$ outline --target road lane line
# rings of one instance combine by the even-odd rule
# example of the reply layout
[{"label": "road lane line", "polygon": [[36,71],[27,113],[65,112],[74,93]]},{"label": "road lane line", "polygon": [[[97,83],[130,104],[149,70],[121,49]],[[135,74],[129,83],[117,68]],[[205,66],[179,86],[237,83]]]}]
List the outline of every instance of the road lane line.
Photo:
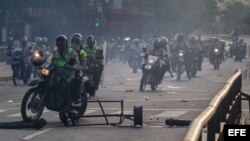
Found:
[{"label": "road lane line", "polygon": [[24,140],[29,140],[35,137],[50,131],[54,128],[48,128],[43,130],[42,130],[29,135],[21,139]]},{"label": "road lane line", "polygon": [[[128,115],[133,114],[133,111],[124,111],[123,114]],[[117,112],[113,112],[112,114],[121,114],[121,111],[115,111]]]},{"label": "road lane line", "polygon": [[[147,101],[184,101],[182,100],[189,101],[206,101],[210,100],[211,102],[212,98],[202,98],[190,99],[186,99],[182,98],[184,99],[150,99]],[[142,100],[128,99],[124,99],[125,102],[132,102],[141,101],[145,101],[147,100]]]},{"label": "road lane line", "polygon": [[3,105],[21,105],[21,103],[0,103],[1,107]]},{"label": "road lane line", "polygon": [[184,114],[188,112],[189,111],[165,111],[161,113],[154,116],[152,117],[159,117],[160,118],[165,117],[163,118],[167,117],[174,118],[179,117]]},{"label": "road lane line", "polygon": [[21,117],[21,113],[15,113],[17,114],[13,114],[6,116],[9,117]]},{"label": "road lane line", "polygon": [[3,112],[7,111],[5,110],[0,110],[0,113]]},{"label": "road lane line", "polygon": [[[143,109],[143,111],[201,111],[205,109],[203,109]],[[104,110],[119,110],[122,108],[104,108]],[[125,111],[131,111],[132,107],[131,109],[126,108],[126,109],[123,110]],[[100,110],[100,108],[87,108],[90,109],[96,109]]]},{"label": "road lane line", "polygon": [[[15,113],[17,114],[13,114],[6,116],[9,117],[21,117],[21,113]],[[50,111],[48,110],[44,110],[43,113],[44,114]]]},{"label": "road lane line", "polygon": [[[92,109],[90,110],[85,110],[87,111],[83,114],[85,115],[96,112],[98,109]],[[56,118],[59,118],[59,115],[55,115]]]},{"label": "road lane line", "polygon": [[186,87],[181,87],[177,86],[167,85],[167,88],[174,89],[179,89],[184,88]]}]

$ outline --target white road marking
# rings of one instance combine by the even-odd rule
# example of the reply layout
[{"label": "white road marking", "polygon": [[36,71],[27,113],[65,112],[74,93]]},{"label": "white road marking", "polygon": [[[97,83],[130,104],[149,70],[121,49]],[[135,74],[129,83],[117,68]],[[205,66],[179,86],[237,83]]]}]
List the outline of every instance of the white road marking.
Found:
[{"label": "white road marking", "polygon": [[[90,110],[85,110],[87,111],[83,114],[85,115],[96,112],[98,109],[92,109]],[[54,116],[57,118],[59,118],[59,115]]]},{"label": "white road marking", "polygon": [[[13,114],[6,116],[9,117],[21,117],[21,113],[15,113],[17,114]],[[45,110],[44,109],[43,114],[49,112],[49,110]]]},{"label": "white road marking", "polygon": [[[201,111],[205,109],[203,109],[143,109],[143,111]],[[120,110],[120,108],[106,108],[103,110]],[[132,109],[124,109],[124,111],[128,111]],[[99,108],[87,108],[90,109],[101,109]]]},{"label": "white road marking", "polygon": [[0,113],[3,112],[7,111],[5,110],[0,110]]},{"label": "white road marking", "polygon": [[[150,99],[147,101],[184,101],[182,100],[189,101],[199,101],[204,100],[205,101],[212,100],[212,98],[198,98],[196,99]],[[146,100],[140,100],[130,99],[126,99],[123,101],[129,102],[144,101]]]},{"label": "white road marking", "polygon": [[1,103],[0,105],[21,105],[21,103],[12,103],[4,102],[6,103]]},{"label": "white road marking", "polygon": [[9,117],[21,117],[21,113],[15,113],[17,114],[13,114],[6,116]]},{"label": "white road marking", "polygon": [[88,114],[96,112],[98,110],[88,110],[83,114]]},{"label": "white road marking", "polygon": [[[129,115],[134,113],[131,111],[124,111],[123,114]],[[113,113],[111,114],[121,114],[121,111],[117,111]]]},{"label": "white road marking", "polygon": [[54,128],[47,128],[49,129],[45,129],[34,133],[27,136],[21,139],[24,140],[29,140],[35,137],[50,131]]},{"label": "white road marking", "polygon": [[168,88],[173,89],[180,89],[185,87],[181,87],[175,86],[167,85]]},{"label": "white road marking", "polygon": [[164,112],[163,112],[157,115],[153,116],[154,117],[160,117],[158,118],[163,117],[178,117],[188,112],[189,111],[166,111]]}]

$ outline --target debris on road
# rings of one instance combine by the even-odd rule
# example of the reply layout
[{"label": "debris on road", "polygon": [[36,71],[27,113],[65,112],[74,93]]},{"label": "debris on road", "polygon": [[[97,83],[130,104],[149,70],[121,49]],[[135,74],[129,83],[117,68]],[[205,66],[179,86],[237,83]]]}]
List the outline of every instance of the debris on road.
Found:
[{"label": "debris on road", "polygon": [[133,92],[133,90],[126,90],[126,92]]},{"label": "debris on road", "polygon": [[191,122],[191,120],[182,120],[170,118],[171,119],[166,119],[165,122],[165,124],[171,127],[178,126],[189,126]]},{"label": "debris on road", "polygon": [[188,100],[184,100],[183,98],[182,102],[188,102]]},{"label": "debris on road", "polygon": [[144,100],[147,101],[151,98],[148,97],[144,97]]},{"label": "debris on road", "polygon": [[9,100],[5,103],[13,103],[15,101],[11,100]]},{"label": "debris on road", "polygon": [[129,81],[135,81],[138,80],[132,77],[127,77],[126,80]]}]

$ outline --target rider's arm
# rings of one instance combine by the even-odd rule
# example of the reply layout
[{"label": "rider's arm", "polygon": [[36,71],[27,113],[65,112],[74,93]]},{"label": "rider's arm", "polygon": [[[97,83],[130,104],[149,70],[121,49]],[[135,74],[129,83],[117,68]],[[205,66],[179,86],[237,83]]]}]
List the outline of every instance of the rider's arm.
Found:
[{"label": "rider's arm", "polygon": [[80,69],[80,62],[78,56],[76,52],[72,52],[71,57],[70,55],[70,59],[74,60],[74,62],[71,66],[71,64],[66,66],[66,67],[75,71],[79,71]]}]

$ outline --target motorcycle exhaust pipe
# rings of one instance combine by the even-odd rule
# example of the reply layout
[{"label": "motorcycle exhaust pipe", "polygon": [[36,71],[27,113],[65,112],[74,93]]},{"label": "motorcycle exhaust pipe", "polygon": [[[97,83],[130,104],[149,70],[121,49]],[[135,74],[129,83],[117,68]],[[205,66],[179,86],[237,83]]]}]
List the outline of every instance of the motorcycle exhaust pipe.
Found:
[{"label": "motorcycle exhaust pipe", "polygon": [[47,123],[48,122],[44,119],[41,119],[37,120],[33,122],[22,121],[10,122],[0,122],[0,129],[40,129],[44,127]]}]

